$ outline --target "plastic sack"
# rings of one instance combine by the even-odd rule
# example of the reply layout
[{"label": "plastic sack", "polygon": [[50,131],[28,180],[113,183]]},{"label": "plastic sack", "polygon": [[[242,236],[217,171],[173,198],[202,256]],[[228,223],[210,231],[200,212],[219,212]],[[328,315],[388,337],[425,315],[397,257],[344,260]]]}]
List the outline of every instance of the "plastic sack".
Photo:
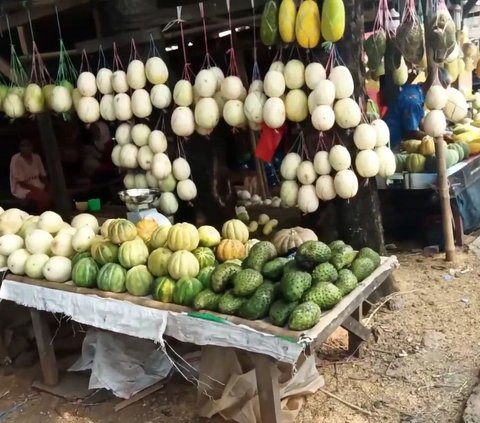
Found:
[{"label": "plastic sack", "polygon": [[[202,347],[202,353],[198,403],[200,416],[210,418],[218,413],[224,419],[242,423],[261,423],[257,387],[256,374],[250,354],[232,348]],[[294,372],[292,366],[280,362],[277,366],[277,375],[279,379],[279,395],[281,402],[281,423],[293,423],[301,409],[305,400],[306,395],[315,393],[319,389],[324,386],[324,379],[318,372],[315,362],[315,356],[312,355],[305,359]]]},{"label": "plastic sack", "polygon": [[439,7],[434,17],[428,23],[426,29],[433,51],[433,58],[435,62],[440,63],[444,62],[450,54],[454,51],[456,44],[456,26],[443,0],[439,3]]},{"label": "plastic sack", "polygon": [[151,341],[96,329],[89,329],[83,342],[82,355],[79,360],[70,367],[69,371],[82,371],[91,370],[91,375],[89,383],[89,389],[103,389],[111,390],[117,397],[128,399],[137,393],[167,377],[173,366],[169,358]]}]

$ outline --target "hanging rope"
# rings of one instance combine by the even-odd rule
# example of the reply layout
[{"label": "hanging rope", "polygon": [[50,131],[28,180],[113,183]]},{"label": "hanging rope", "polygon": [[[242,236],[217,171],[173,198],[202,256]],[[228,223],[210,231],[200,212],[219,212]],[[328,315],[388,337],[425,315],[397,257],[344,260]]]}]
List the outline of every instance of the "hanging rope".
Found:
[{"label": "hanging rope", "polygon": [[213,60],[209,52],[208,39],[208,35],[206,23],[205,18],[204,6],[203,2],[200,2],[199,5],[200,15],[202,20],[204,37],[205,51],[205,59],[203,63],[202,68],[207,68],[207,69],[211,68],[211,63]]},{"label": "hanging rope", "polygon": [[124,69],[120,56],[119,56],[116,44],[116,42],[113,42],[113,71],[123,70]]},{"label": "hanging rope", "polygon": [[234,46],[233,33],[234,30],[232,26],[230,0],[226,0],[226,2],[228,17],[230,33],[230,49],[226,52],[230,57],[229,63],[228,74],[230,76],[238,76],[238,68]]},{"label": "hanging rope", "polygon": [[36,43],[33,28],[30,12],[27,8],[27,14],[32,41],[32,66],[30,78],[31,81],[41,86],[45,85],[51,82],[51,78],[49,73],[44,63]]},{"label": "hanging rope", "polygon": [[255,1],[251,0],[252,15],[253,27],[253,56],[254,62],[252,74],[252,81],[261,79],[261,75],[259,66],[258,61],[258,50],[256,30],[256,20]]},{"label": "hanging rope", "polygon": [[107,68],[107,63],[103,48],[102,44],[101,46],[100,44],[98,54],[97,73],[102,68]]}]

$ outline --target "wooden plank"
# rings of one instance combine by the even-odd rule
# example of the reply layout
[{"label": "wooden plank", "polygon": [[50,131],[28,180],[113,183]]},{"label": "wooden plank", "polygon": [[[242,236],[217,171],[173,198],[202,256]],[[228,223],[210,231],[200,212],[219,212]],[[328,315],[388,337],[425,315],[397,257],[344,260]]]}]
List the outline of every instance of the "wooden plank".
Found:
[{"label": "wooden plank", "polygon": [[0,72],[9,79],[11,78],[11,74],[10,65],[8,61],[2,57],[0,57]]},{"label": "wooden plank", "polygon": [[116,412],[120,411],[134,403],[141,400],[151,394],[156,392],[164,387],[164,382],[160,381],[134,395],[130,398],[121,402],[114,407],[114,411]]},{"label": "wooden plank", "polygon": [[61,214],[64,219],[69,221],[72,210],[72,206],[70,196],[67,189],[62,164],[61,156],[52,122],[50,113],[46,112],[37,115],[37,119],[41,140],[42,147],[46,163],[47,173],[49,181],[53,188],[53,198],[57,211]]},{"label": "wooden plank", "polygon": [[42,312],[32,308],[30,311],[32,322],[34,332],[38,350],[44,384],[48,386],[53,386],[57,385],[59,380],[56,359],[53,347],[51,344],[51,336],[50,331],[42,313]]},{"label": "wooden plank", "polygon": [[31,36],[29,32],[27,33],[26,27],[24,26],[18,26],[17,29],[21,50],[23,55],[29,55],[30,53],[30,49],[29,45],[31,44]]},{"label": "wooden plank", "polygon": [[384,282],[398,264],[397,260],[394,255],[384,260],[381,266],[374,271],[372,275],[360,284],[357,288],[344,298],[336,305],[334,309],[321,318],[320,322],[314,327],[304,333],[305,337],[312,339],[314,344],[319,344],[324,342],[345,319],[353,313],[359,306],[366,299]]},{"label": "wooden plank", "polygon": [[277,423],[281,422],[281,409],[279,389],[278,374],[274,359],[264,355],[258,354],[252,354],[251,356],[254,362],[257,382],[257,388],[260,407],[261,423]]},{"label": "wooden plank", "polygon": [[369,339],[371,335],[371,331],[364,326],[357,320],[351,317],[352,316],[348,316],[341,325],[341,326],[349,332],[357,336],[360,340],[365,341]]}]

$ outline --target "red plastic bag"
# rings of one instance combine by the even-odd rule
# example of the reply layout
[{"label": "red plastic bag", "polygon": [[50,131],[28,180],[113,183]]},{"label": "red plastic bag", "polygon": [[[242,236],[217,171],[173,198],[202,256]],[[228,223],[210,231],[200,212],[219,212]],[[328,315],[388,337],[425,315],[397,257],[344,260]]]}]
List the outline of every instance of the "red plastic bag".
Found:
[{"label": "red plastic bag", "polygon": [[256,157],[266,162],[270,163],[272,160],[276,150],[284,134],[286,129],[286,125],[284,125],[278,129],[273,129],[262,123],[262,132],[259,140],[257,144],[256,153]]}]

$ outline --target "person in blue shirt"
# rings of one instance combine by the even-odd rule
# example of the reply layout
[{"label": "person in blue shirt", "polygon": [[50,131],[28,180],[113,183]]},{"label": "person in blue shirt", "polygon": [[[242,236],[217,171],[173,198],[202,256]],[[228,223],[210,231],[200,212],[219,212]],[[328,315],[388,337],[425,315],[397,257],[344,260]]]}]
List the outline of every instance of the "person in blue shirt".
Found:
[{"label": "person in blue shirt", "polygon": [[[425,84],[411,84],[417,75],[413,72],[411,72],[406,84],[401,87],[399,92],[392,100],[388,106],[388,110],[383,119],[387,124],[390,130],[390,137],[391,147],[394,149],[399,146],[402,140],[413,139],[421,139],[426,135],[421,129],[422,125],[422,121],[425,115],[424,106],[424,90],[427,88]],[[439,80],[443,87],[448,86],[448,75],[444,69],[439,69]]]}]

